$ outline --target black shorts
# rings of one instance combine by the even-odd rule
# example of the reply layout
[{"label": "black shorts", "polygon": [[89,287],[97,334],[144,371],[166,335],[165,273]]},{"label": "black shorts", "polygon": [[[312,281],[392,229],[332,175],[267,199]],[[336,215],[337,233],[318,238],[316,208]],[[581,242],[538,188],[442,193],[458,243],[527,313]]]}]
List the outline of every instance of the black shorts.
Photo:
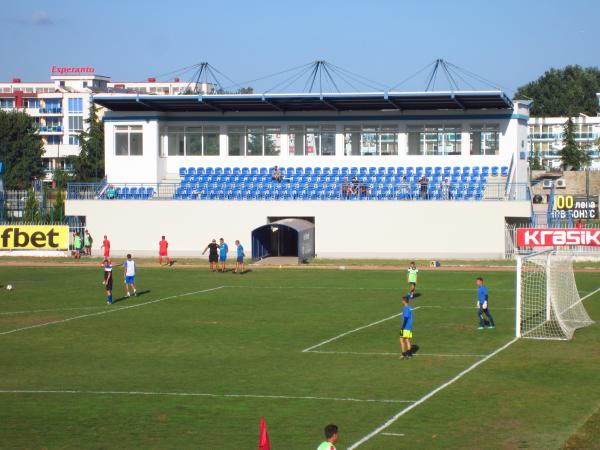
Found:
[{"label": "black shorts", "polygon": [[214,263],[218,262],[218,255],[211,255],[213,254],[209,255],[209,261],[210,263]]},{"label": "black shorts", "polygon": [[113,287],[113,281],[112,277],[106,282],[105,286],[105,290],[108,291],[112,291]]}]

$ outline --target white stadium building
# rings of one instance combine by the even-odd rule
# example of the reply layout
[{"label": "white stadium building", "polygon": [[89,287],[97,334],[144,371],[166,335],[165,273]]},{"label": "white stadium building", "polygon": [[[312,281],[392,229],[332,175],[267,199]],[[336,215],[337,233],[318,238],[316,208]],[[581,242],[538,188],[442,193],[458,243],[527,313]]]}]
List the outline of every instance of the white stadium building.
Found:
[{"label": "white stadium building", "polygon": [[[85,217],[88,229],[98,242],[108,234],[114,254],[155,255],[160,235],[167,235],[173,255],[198,256],[210,239],[224,237],[229,243],[239,238],[255,259],[271,256],[325,257],[496,258],[505,256],[505,223],[530,220],[532,208],[528,180],[528,135],[529,103],[511,100],[501,91],[457,91],[449,92],[382,92],[378,93],[207,95],[96,94],[93,101],[105,109],[106,183],[68,185],[66,214]],[[281,169],[281,180],[273,180],[272,170],[277,164]]]}]

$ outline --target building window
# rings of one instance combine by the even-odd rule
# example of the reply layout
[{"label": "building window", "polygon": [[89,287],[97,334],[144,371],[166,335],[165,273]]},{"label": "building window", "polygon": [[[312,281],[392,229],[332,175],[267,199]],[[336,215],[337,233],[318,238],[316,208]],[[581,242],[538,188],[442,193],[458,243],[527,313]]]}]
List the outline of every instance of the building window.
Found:
[{"label": "building window", "polygon": [[83,99],[81,98],[69,98],[68,101],[68,109],[69,113],[83,113]]},{"label": "building window", "polygon": [[82,131],[83,129],[83,117],[81,116],[70,116],[68,117],[69,123],[69,130],[72,131]]},{"label": "building window", "polygon": [[497,155],[499,152],[499,126],[495,124],[485,124],[481,125],[471,125],[470,140],[471,145],[470,150],[470,155]]},{"label": "building window", "polygon": [[272,127],[252,126],[248,127],[232,126],[228,128],[228,154],[231,156],[279,156],[281,148],[281,131],[279,127]]},{"label": "building window", "polygon": [[344,154],[347,156],[363,156],[386,155],[398,155],[398,128],[395,126],[380,126],[376,125],[370,126],[365,126],[353,125],[344,127]]},{"label": "building window", "polygon": [[14,108],[14,99],[10,98],[2,98],[4,99],[0,99],[0,108]]},{"label": "building window", "polygon": [[27,99],[26,102],[26,107],[29,109],[39,109],[40,107],[40,103],[39,99]]},{"label": "building window", "polygon": [[62,136],[54,135],[49,135],[48,137],[47,135],[46,141],[48,145],[58,145],[62,144]]},{"label": "building window", "polygon": [[458,125],[424,125],[422,126],[409,126],[408,133],[408,137],[409,155],[461,155],[461,127]]},{"label": "building window", "polygon": [[143,155],[143,148],[142,139],[143,137],[142,126],[115,126],[115,154],[118,156],[139,156]]},{"label": "building window", "polygon": [[294,125],[289,127],[289,131],[288,135],[289,141],[289,155],[294,156],[331,156],[335,155],[335,126],[314,126]]},{"label": "building window", "polygon": [[161,156],[219,156],[219,126],[205,126],[203,127],[167,127],[161,134]]},{"label": "building window", "polygon": [[79,136],[77,135],[69,135],[68,139],[68,143],[71,145],[79,145],[80,143]]},{"label": "building window", "polygon": [[49,99],[45,100],[45,110],[41,112],[54,113],[60,113],[62,112],[61,101],[58,99]]}]

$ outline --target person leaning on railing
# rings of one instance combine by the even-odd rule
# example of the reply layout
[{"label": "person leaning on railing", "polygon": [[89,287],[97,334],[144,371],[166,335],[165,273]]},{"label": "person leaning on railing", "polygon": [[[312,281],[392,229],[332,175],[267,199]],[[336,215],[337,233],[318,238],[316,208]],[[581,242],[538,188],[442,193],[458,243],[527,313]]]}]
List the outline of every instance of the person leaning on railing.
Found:
[{"label": "person leaning on railing", "polygon": [[115,199],[117,195],[116,192],[115,188],[111,185],[109,185],[106,191],[106,195],[107,199]]}]

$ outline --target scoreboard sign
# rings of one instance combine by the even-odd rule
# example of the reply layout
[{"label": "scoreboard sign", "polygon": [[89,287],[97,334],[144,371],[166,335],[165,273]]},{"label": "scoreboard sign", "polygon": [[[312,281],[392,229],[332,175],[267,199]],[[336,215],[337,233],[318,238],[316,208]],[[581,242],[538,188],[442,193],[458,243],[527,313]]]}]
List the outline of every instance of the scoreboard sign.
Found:
[{"label": "scoreboard sign", "polygon": [[552,212],[553,218],[564,219],[571,217],[574,219],[598,219],[598,198],[596,197],[577,196],[569,195],[555,195],[555,210]]}]

